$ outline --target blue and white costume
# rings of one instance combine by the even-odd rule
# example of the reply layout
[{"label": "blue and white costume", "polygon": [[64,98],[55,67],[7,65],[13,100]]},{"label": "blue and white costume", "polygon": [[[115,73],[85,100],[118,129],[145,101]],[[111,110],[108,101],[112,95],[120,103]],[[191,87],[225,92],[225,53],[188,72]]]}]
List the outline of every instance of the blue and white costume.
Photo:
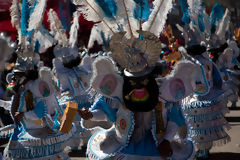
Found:
[{"label": "blue and white costume", "polygon": [[[53,76],[49,68],[42,67],[39,72],[39,78],[36,80],[27,82],[24,92],[21,94],[18,112],[24,112],[24,117],[22,121],[21,120],[21,125],[15,127],[14,131],[11,137],[8,145],[4,152],[6,156],[11,159],[32,159],[36,160],[49,159],[53,160],[58,159],[69,159],[68,155],[64,153],[64,149],[73,135],[76,134],[76,129],[74,125],[68,134],[65,134],[58,131],[59,125],[58,120],[58,116],[63,114],[62,108],[58,104],[56,97],[56,89],[53,83]],[[28,103],[31,101],[28,97],[32,97],[33,109],[29,109]]]},{"label": "blue and white costume", "polygon": [[[85,56],[82,60],[82,63],[79,65],[70,69],[63,66],[63,64],[61,56],[65,55],[66,56],[72,56],[70,55],[78,56],[78,51],[75,49],[67,48],[63,48],[54,52],[57,57],[53,61],[54,66],[53,70],[56,76],[57,82],[61,92],[59,96],[58,97],[59,104],[64,108],[65,108],[67,102],[70,101],[78,103],[78,109],[84,108],[88,108],[90,107],[92,102],[90,92],[90,86],[89,84],[91,76],[91,71],[89,67],[90,64],[91,66],[91,59],[89,56]],[[86,143],[91,135],[91,132],[86,130],[81,127],[81,117],[77,114],[75,118],[74,122],[78,130],[79,134],[75,135],[74,139],[72,141],[71,145],[71,149],[76,150]]]}]

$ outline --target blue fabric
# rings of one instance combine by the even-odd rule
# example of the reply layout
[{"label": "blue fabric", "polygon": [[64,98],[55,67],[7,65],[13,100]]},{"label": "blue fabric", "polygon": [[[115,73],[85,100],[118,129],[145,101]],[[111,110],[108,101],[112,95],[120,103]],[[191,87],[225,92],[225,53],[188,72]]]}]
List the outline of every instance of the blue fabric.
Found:
[{"label": "blue fabric", "polygon": [[18,135],[22,132],[23,128],[22,126],[16,126],[14,129],[13,133],[10,138],[10,140],[14,141],[18,140]]},{"label": "blue fabric", "polygon": [[87,101],[88,102],[80,103],[82,104],[78,103],[78,109],[86,108],[90,108],[92,104],[91,103]]},{"label": "blue fabric", "polygon": [[190,17],[190,12],[188,8],[189,7],[187,1],[188,0],[179,0],[179,5],[180,3],[181,10],[183,14],[182,19],[183,24],[185,25],[189,24],[191,20]]},{"label": "blue fabric", "polygon": [[115,1],[113,0],[95,0],[95,1],[103,11],[106,17],[109,18],[114,18],[114,20],[117,13],[117,6]]},{"label": "blue fabric", "polygon": [[40,44],[38,40],[36,40],[35,46],[34,53],[38,53],[41,45]]},{"label": "blue fabric", "polygon": [[154,140],[152,134],[151,130],[150,130],[148,131],[147,131],[145,136],[144,139],[137,143],[135,143],[132,139],[130,142],[127,147],[126,147],[121,151],[119,152],[126,154],[134,155],[145,156],[160,156],[160,154],[157,148]]},{"label": "blue fabric", "polygon": [[184,125],[185,123],[185,118],[183,116],[181,111],[179,107],[175,106],[173,106],[169,111],[168,109],[167,116],[171,121],[172,121],[176,123],[179,127]]},{"label": "blue fabric", "polygon": [[218,69],[214,64],[213,66],[212,76],[213,80],[213,87],[222,88],[222,85],[223,81],[220,73]]},{"label": "blue fabric", "polygon": [[107,40],[103,32],[101,30],[100,35],[101,36],[103,43],[103,45],[106,46],[106,47],[110,45],[110,37],[107,37]]},{"label": "blue fabric", "polygon": [[53,118],[53,128],[59,130],[60,126],[60,124],[57,119],[58,115],[59,115],[57,109]]},{"label": "blue fabric", "polygon": [[233,58],[232,61],[233,64],[238,64],[239,63],[237,59],[238,58]]},{"label": "blue fabric", "polygon": [[150,8],[148,2],[148,0],[135,0],[133,1],[137,4],[135,8],[134,9],[133,14],[134,12],[134,18],[138,20],[143,20],[147,21],[149,17],[150,13]]},{"label": "blue fabric", "polygon": [[103,96],[101,97],[100,97],[94,105],[92,109],[92,110],[96,110],[97,109],[101,110],[106,114],[108,118],[111,122],[115,122],[116,120],[116,115],[117,109],[114,109],[110,107],[109,106],[105,101]]},{"label": "blue fabric", "polygon": [[218,3],[217,2],[214,6],[210,15],[211,31],[211,33],[215,33],[216,29],[216,25],[217,25],[216,23],[221,20],[224,14],[224,8]]},{"label": "blue fabric", "polygon": [[46,106],[45,106],[44,102],[40,101],[40,103],[39,101],[35,107],[34,105],[34,110],[33,110],[35,114],[36,114],[38,118],[42,118],[44,115],[46,110]]}]

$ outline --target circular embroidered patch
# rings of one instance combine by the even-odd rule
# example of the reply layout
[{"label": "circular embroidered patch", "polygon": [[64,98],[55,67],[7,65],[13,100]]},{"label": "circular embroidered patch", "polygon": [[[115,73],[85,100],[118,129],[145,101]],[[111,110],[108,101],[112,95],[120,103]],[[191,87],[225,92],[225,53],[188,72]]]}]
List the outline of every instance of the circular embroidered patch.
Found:
[{"label": "circular embroidered patch", "polygon": [[39,90],[40,94],[44,97],[48,97],[50,94],[50,88],[46,82],[44,81],[40,81],[39,84]]},{"label": "circular embroidered patch", "polygon": [[172,80],[171,80],[170,84],[169,88],[170,86],[170,91],[171,95],[177,99],[178,100],[182,98],[183,98],[183,97],[185,94],[185,88],[184,84],[181,79],[177,78],[176,78]]},{"label": "circular embroidered patch", "polygon": [[107,74],[103,79],[100,84],[100,89],[103,93],[107,95],[111,95],[113,93],[117,86],[117,81],[115,76],[111,74]]}]

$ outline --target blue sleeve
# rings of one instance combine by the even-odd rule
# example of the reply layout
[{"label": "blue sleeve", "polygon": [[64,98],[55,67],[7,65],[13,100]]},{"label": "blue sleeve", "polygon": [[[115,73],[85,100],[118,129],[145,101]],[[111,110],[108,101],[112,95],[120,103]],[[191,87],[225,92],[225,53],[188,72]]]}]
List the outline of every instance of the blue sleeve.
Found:
[{"label": "blue sleeve", "polygon": [[116,120],[116,115],[117,109],[114,109],[110,107],[109,106],[104,99],[103,95],[102,97],[100,97],[94,105],[93,104],[92,110],[96,110],[97,109],[101,110],[106,114],[108,119],[112,122],[115,122]]},{"label": "blue sleeve", "polygon": [[170,120],[174,122],[180,127],[184,125],[185,123],[185,118],[184,118],[180,109],[181,108],[176,107],[178,106],[173,106],[169,111],[168,109],[167,116]]},{"label": "blue sleeve", "polygon": [[33,110],[35,114],[36,114],[38,118],[42,118],[46,112],[47,107],[45,106],[44,102],[40,101],[41,102],[38,102],[36,106],[35,105]]}]

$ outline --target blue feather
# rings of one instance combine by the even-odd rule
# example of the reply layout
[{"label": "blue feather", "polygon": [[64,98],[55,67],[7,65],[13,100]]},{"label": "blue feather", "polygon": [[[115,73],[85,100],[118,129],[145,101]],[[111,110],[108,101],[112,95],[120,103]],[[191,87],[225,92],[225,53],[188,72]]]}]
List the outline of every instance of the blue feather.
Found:
[{"label": "blue feather", "polygon": [[133,11],[134,15],[134,18],[138,20],[143,20],[147,21],[149,17],[150,13],[150,8],[148,2],[148,0],[134,0],[134,1],[137,5],[138,6],[134,8],[134,13]]},{"label": "blue feather", "polygon": [[211,33],[215,33],[216,29],[216,25],[217,25],[216,23],[221,20],[224,14],[224,8],[218,3],[216,3],[213,8],[210,16],[211,29]]},{"label": "blue feather", "polygon": [[37,40],[35,44],[35,46],[34,53],[38,53],[40,49],[40,45],[41,46],[38,40]]},{"label": "blue feather", "polygon": [[117,13],[117,6],[115,1],[113,0],[95,0],[95,1],[100,7],[103,11],[106,17],[109,18],[114,18],[114,20]]},{"label": "blue feather", "polygon": [[28,0],[23,0],[22,2],[21,23],[21,34],[24,36],[30,36],[34,31],[35,30],[27,31],[28,25],[28,21],[30,17],[30,16],[34,10],[38,2],[39,1],[35,1],[32,7],[31,8],[28,2]]},{"label": "blue feather", "polygon": [[203,15],[205,8],[204,4],[202,2],[201,8],[199,12],[198,19],[198,23],[200,31],[203,32],[205,31],[205,26],[204,22]]},{"label": "blue feather", "polygon": [[191,20],[190,17],[190,12],[188,6],[189,8],[187,1],[188,0],[179,0],[180,6],[183,14],[182,19],[183,24],[185,25],[189,24]]}]

